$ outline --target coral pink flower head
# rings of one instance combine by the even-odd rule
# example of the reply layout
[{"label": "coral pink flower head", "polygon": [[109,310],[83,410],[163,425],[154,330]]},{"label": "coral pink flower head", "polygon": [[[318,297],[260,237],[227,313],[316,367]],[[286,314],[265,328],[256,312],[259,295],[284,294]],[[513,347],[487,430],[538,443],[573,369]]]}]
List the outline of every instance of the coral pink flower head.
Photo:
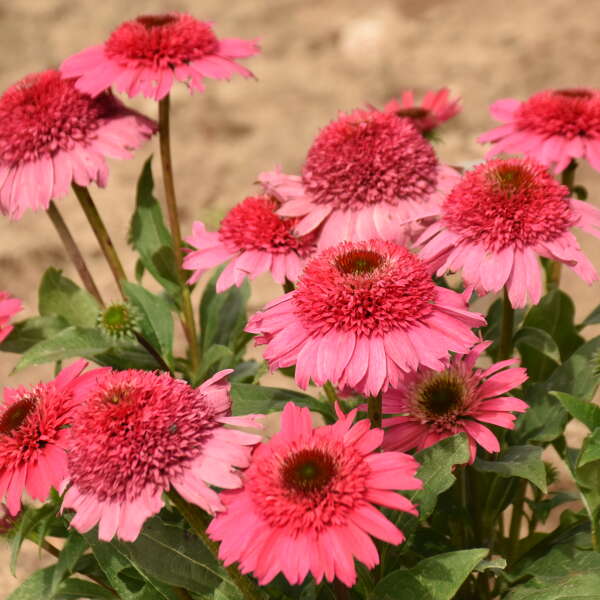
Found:
[{"label": "coral pink flower head", "polygon": [[416,105],[413,91],[409,90],[403,93],[401,99],[393,99],[384,106],[384,112],[392,112],[398,116],[411,119],[415,126],[423,133],[429,133],[441,124],[458,114],[461,110],[459,98],[450,100],[450,91],[446,88],[442,88],[437,91],[428,91],[425,95],[420,106]]},{"label": "coral pink flower head", "polygon": [[76,85],[80,90],[94,96],[114,85],[118,91],[126,93],[131,97],[141,95],[159,101],[168,94],[175,80],[188,83],[190,90],[204,91],[204,78],[229,79],[235,74],[252,78],[252,72],[237,63],[236,59],[251,57],[259,52],[256,42],[234,38],[218,39],[213,31],[211,23],[198,20],[188,14],[175,13],[144,15],[123,23],[113,32],[104,44],[90,47],[64,61],[60,68],[64,76],[78,78]]},{"label": "coral pink flower head", "polygon": [[449,351],[466,352],[477,340],[470,328],[485,325],[485,320],[481,315],[469,312],[461,295],[435,285],[421,260],[403,247],[391,242],[372,240],[368,242],[344,242],[323,252],[309,262],[300,278],[296,289],[271,303],[249,320],[247,331],[261,335],[255,341],[268,344],[264,354],[272,369],[296,365],[295,378],[300,388],[306,388],[311,378],[318,386],[330,381],[341,388],[348,387],[367,395],[376,395],[390,386],[396,386],[404,373],[415,369],[421,364],[440,370]]},{"label": "coral pink flower head", "polygon": [[419,450],[429,447],[443,439],[462,432],[467,434],[470,447],[470,462],[474,462],[477,444],[492,453],[500,451],[498,439],[482,422],[510,429],[514,429],[515,412],[525,412],[529,406],[520,399],[502,395],[521,385],[527,378],[525,368],[513,367],[519,361],[512,359],[499,362],[484,370],[474,367],[478,358],[491,342],[480,342],[467,355],[455,355],[449,362],[446,369],[440,372],[422,368],[408,375],[400,386],[383,394],[383,412],[389,414],[401,414],[384,420],[385,435],[383,444],[386,449],[405,451],[415,448]]},{"label": "coral pink flower head", "polygon": [[598,278],[594,267],[583,253],[571,230],[574,225],[600,238],[600,211],[587,203],[569,198],[569,188],[556,182],[544,166],[530,159],[495,160],[487,162],[466,173],[444,202],[441,219],[426,230],[416,244],[424,244],[420,256],[436,268],[438,275],[461,269],[466,284],[474,287],[479,295],[498,291],[505,285],[512,305],[516,308],[525,307],[528,295],[532,304],[539,302],[542,293],[541,272],[538,255],[564,263],[590,284]]},{"label": "coral pink flower head", "polygon": [[13,325],[10,325],[10,321],[14,315],[22,310],[22,304],[19,299],[11,297],[9,293],[5,291],[0,291],[0,343],[10,334],[13,329]]},{"label": "coral pink flower head", "polygon": [[356,579],[354,557],[370,569],[379,563],[379,556],[371,535],[395,546],[405,540],[402,532],[379,511],[373,504],[418,515],[416,506],[395,491],[420,489],[423,483],[414,476],[419,466],[414,458],[399,452],[376,452],[384,436],[381,429],[371,429],[367,419],[353,425],[356,409],[346,416],[338,411],[339,419],[335,424],[312,429],[310,411],[288,403],[283,412],[280,432],[269,441],[258,446],[244,475],[243,489],[222,492],[221,497],[227,509],[212,521],[207,531],[211,538],[221,542],[219,556],[226,566],[237,561],[243,573],[253,572],[261,585],[267,584],[281,571],[291,584],[301,584],[309,571],[319,583],[324,577],[331,582],[335,578],[352,587]]},{"label": "coral pink flower head", "polygon": [[71,525],[82,533],[99,524],[99,538],[108,542],[115,536],[130,542],[137,538],[145,520],[160,510],[163,504],[161,496],[173,486],[186,500],[211,513],[224,509],[217,494],[209,485],[234,489],[242,484],[235,467],[247,467],[251,446],[261,440],[259,436],[223,427],[224,424],[253,426],[253,417],[228,417],[230,406],[229,385],[225,378],[232,371],[221,371],[196,389],[166,373],[127,370],[104,373],[97,378],[96,386],[84,401],[74,417],[69,453],[70,487],[65,494],[63,507],[76,510]]},{"label": "coral pink flower head", "polygon": [[401,118],[390,112],[358,109],[348,114],[344,114],[321,130],[309,151],[300,177],[283,174],[277,171],[263,173],[258,177],[267,192],[279,198],[283,204],[278,214],[291,217],[302,217],[296,227],[297,234],[303,235],[321,226],[318,245],[321,250],[342,241],[356,241],[372,239],[393,240],[403,244],[411,240],[420,229],[417,220],[438,215],[443,196],[459,178],[454,170],[439,163],[432,147],[408,118]]},{"label": "coral pink flower head", "polygon": [[87,363],[81,360],[62,370],[54,380],[36,385],[29,390],[24,387],[4,389],[4,403],[0,408],[0,499],[6,494],[6,505],[11,515],[16,515],[21,507],[21,495],[26,490],[30,497],[42,501],[47,500],[51,487],[58,488],[68,474],[67,466],[68,426],[71,422],[73,410],[81,397],[94,382],[90,373],[81,374]]},{"label": "coral pink flower head", "polygon": [[265,196],[247,198],[231,210],[222,221],[218,232],[208,232],[202,222],[194,222],[192,235],[185,240],[196,249],[188,253],[184,260],[183,267],[194,272],[187,283],[195,283],[206,270],[229,260],[229,263],[217,281],[216,287],[218,294],[234,285],[240,286],[246,277],[252,279],[269,270],[276,282],[283,284],[288,280],[294,283],[298,278],[306,258],[315,250],[315,235],[311,233],[301,238],[293,233],[293,227],[299,219],[281,217],[276,213],[279,203],[272,198]]},{"label": "coral pink flower head", "polygon": [[478,142],[492,142],[492,148],[488,151],[486,158],[503,152],[512,153],[521,153],[546,165],[554,165],[555,172],[561,172],[575,159],[582,158],[587,159],[594,169],[600,171],[600,91],[582,88],[580,89],[546,90],[535,94],[524,102],[510,98],[498,100],[491,105],[490,112],[495,119],[504,124],[479,136]]},{"label": "coral pink flower head", "polygon": [[138,113],[128,109],[108,92],[94,99],[76,90],[72,81],[62,79],[58,71],[50,70],[41,73],[30,75],[7,90],[0,98],[0,211],[13,219],[19,219],[27,208],[34,210],[46,210],[51,200],[65,196],[72,182],[85,186],[93,182],[105,187],[109,170],[105,158],[129,158],[132,150],[137,148],[153,134],[156,128],[154,122]]}]

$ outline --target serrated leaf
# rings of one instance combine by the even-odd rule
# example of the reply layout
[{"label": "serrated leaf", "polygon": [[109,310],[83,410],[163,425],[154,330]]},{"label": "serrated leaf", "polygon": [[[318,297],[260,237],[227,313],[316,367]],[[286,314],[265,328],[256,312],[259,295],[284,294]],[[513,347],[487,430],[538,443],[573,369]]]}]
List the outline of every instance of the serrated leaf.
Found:
[{"label": "serrated leaf", "polygon": [[34,317],[15,323],[14,328],[9,335],[0,345],[0,351],[5,352],[9,352],[22,354],[36,344],[46,339],[51,338],[70,325],[63,317],[52,315],[54,316],[40,316]]},{"label": "serrated leaf", "polygon": [[563,392],[551,392],[551,394],[557,398],[572,417],[580,421],[588,427],[592,431],[600,426],[600,407],[592,403]]},{"label": "serrated leaf", "polygon": [[60,270],[50,267],[45,273],[42,279],[39,290],[39,313],[43,316],[59,316],[64,318],[69,324],[81,327],[94,327],[100,308],[99,304],[91,294],[78,286],[71,280],[63,276]]},{"label": "serrated leaf", "polygon": [[123,282],[123,289],[130,302],[137,308],[139,315],[140,330],[146,339],[158,352],[168,364],[172,366],[173,324],[170,305],[165,299],[148,291],[139,285],[129,282]]},{"label": "serrated leaf", "polygon": [[[178,526],[165,524],[156,516],[145,523],[141,533],[135,542],[127,544],[115,541],[112,542],[137,568],[157,579],[173,586],[182,587],[196,593],[205,593],[214,589],[228,579],[226,573],[211,553],[196,536]],[[234,585],[228,582],[231,590]]]},{"label": "serrated leaf", "polygon": [[159,204],[153,194],[154,183],[152,173],[151,164],[152,158],[149,158],[144,165],[137,185],[136,206],[130,226],[129,241],[139,254],[142,263],[146,269],[174,298],[178,298],[181,290],[175,258],[172,248],[172,238],[164,223],[162,212]]},{"label": "serrated leaf", "polygon": [[88,329],[74,326],[70,326],[57,334],[50,339],[44,340],[33,346],[25,352],[15,368],[15,372],[28,366],[58,361],[73,357],[92,358],[96,355],[108,350],[112,344],[111,340],[97,329]]},{"label": "serrated leaf", "polygon": [[331,417],[332,411],[331,405],[306,394],[287,389],[262,386],[252,384],[231,382],[232,414],[236,416],[240,415],[260,413],[264,414],[282,410],[289,401],[299,406],[304,406],[315,411]]},{"label": "serrated leaf", "polygon": [[478,471],[483,472],[495,473],[501,477],[518,477],[526,479],[535,485],[543,492],[547,493],[546,468],[541,458],[542,452],[542,448],[538,446],[511,446],[497,456],[496,460],[490,461],[477,458],[473,464],[473,468]]},{"label": "serrated leaf", "polygon": [[410,569],[401,569],[390,574],[383,578],[376,586],[373,593],[374,598],[386,598],[393,600],[451,600],[472,571],[489,552],[487,548],[479,548],[445,553],[424,559],[414,567]]}]

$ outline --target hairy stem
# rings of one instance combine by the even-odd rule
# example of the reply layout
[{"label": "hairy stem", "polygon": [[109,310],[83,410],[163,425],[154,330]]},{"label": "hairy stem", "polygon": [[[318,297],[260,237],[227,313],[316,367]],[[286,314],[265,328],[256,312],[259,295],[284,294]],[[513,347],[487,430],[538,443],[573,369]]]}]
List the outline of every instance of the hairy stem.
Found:
[{"label": "hairy stem", "polygon": [[513,347],[512,343],[514,323],[514,310],[511,304],[506,287],[504,287],[503,297],[501,329],[498,356],[499,361],[507,359],[511,357],[513,353]]},{"label": "hairy stem", "polygon": [[371,423],[371,426],[375,428],[380,428],[382,424],[382,394],[381,392],[376,396],[370,396],[368,399],[368,417]]},{"label": "hairy stem", "polygon": [[177,206],[170,143],[170,97],[168,93],[159,103],[159,134],[160,150],[166,203],[169,223],[173,241],[173,246],[177,267],[178,275],[181,285],[182,312],[183,314],[182,323],[188,344],[192,372],[196,373],[200,360],[193,309],[192,305],[190,290],[186,283],[186,278],[182,266],[183,258],[182,245],[183,247]]},{"label": "hairy stem", "polygon": [[64,246],[68,256],[76,269],[83,284],[86,290],[97,300],[100,305],[104,304],[98,289],[79,249],[64,220],[53,201],[51,201],[47,212]]},{"label": "hairy stem", "polygon": [[[172,488],[167,494],[171,501],[187,521],[194,532],[202,541],[207,548],[211,551],[218,561],[218,544],[209,538],[206,532],[209,521],[205,513],[198,507],[189,503],[184,499]],[[242,574],[235,565],[229,565],[226,569],[233,582],[237,586],[245,600],[263,600],[263,595],[258,587],[249,577]]]},{"label": "hairy stem", "polygon": [[127,280],[124,270],[110,236],[87,188],[74,183],[73,182],[72,187],[100,246],[102,252],[110,268],[120,292],[123,294],[122,286],[122,282]]}]

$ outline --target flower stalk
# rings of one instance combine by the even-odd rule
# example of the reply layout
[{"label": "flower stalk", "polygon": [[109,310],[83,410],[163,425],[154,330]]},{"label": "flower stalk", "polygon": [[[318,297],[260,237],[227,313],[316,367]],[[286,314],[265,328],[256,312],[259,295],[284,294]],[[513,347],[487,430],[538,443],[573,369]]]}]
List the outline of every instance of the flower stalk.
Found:
[{"label": "flower stalk", "polygon": [[188,344],[192,372],[196,373],[200,360],[199,349],[197,341],[196,329],[190,291],[186,283],[186,278],[182,267],[183,257],[182,249],[183,245],[180,227],[176,198],[170,141],[170,96],[168,93],[159,103],[159,137],[161,160],[168,218],[173,242],[173,249],[176,261],[177,271],[181,286],[181,294],[183,318],[182,323]]},{"label": "flower stalk", "polygon": [[511,357],[513,353],[513,343],[512,345],[514,322],[514,309],[512,305],[505,286],[503,290],[502,316],[500,338],[498,354],[498,359],[499,361],[507,359]]},{"label": "flower stalk", "polygon": [[381,428],[382,424],[382,392],[375,396],[370,396],[368,399],[368,417],[370,421],[373,428]]}]

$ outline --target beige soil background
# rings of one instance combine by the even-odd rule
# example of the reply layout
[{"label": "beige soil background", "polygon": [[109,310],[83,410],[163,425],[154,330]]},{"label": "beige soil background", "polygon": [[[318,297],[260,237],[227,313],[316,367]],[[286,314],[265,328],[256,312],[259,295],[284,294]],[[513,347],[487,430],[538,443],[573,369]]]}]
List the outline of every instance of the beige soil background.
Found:
[{"label": "beige soil background", "polygon": [[[495,99],[510,96],[522,99],[541,89],[599,85],[600,5],[596,0],[492,1],[486,0],[370,0],[301,0],[175,1],[20,0],[0,3],[0,90],[29,73],[58,66],[63,59],[89,45],[101,42],[120,22],[140,14],[181,10],[215,22],[218,35],[225,37],[260,38],[263,54],[247,62],[259,79],[255,82],[238,78],[230,83],[209,82],[206,94],[191,96],[181,84],[172,92],[174,151],[184,236],[196,218],[215,226],[228,208],[252,192],[256,174],[279,163],[287,172],[297,172],[315,133],[341,110],[348,110],[368,102],[380,106],[406,88],[414,88],[418,94],[444,85],[463,98],[464,113],[444,127],[438,150],[442,159],[453,164],[481,159],[483,149],[474,141],[477,134],[494,126],[486,108]],[[0,218],[0,287],[23,299],[26,308],[21,317],[36,314],[37,283],[45,269],[52,265],[62,268],[68,277],[77,278],[45,213],[27,214],[19,223]],[[157,149],[155,140],[144,147],[132,161],[112,162],[109,189],[92,191],[130,275],[135,262],[125,243],[136,178],[145,158]],[[117,299],[117,292],[76,201],[70,196],[56,203],[80,242],[105,299]],[[583,318],[599,301],[599,285],[589,287],[566,271],[563,287],[577,299],[577,317]],[[33,369],[9,376],[17,357],[3,354],[0,358],[1,384],[33,383],[49,375],[49,369]],[[0,541],[0,598],[6,598],[18,582],[8,572],[8,546]],[[18,570],[19,579],[48,561],[30,546],[23,553]],[[253,310],[278,293],[278,289],[264,277],[254,286]],[[576,177],[590,188],[592,201],[597,202],[600,176],[584,165]],[[595,265],[600,266],[600,241],[580,237]],[[149,115],[155,114],[155,103],[141,100],[131,104]],[[155,168],[160,198],[161,183]]]}]

